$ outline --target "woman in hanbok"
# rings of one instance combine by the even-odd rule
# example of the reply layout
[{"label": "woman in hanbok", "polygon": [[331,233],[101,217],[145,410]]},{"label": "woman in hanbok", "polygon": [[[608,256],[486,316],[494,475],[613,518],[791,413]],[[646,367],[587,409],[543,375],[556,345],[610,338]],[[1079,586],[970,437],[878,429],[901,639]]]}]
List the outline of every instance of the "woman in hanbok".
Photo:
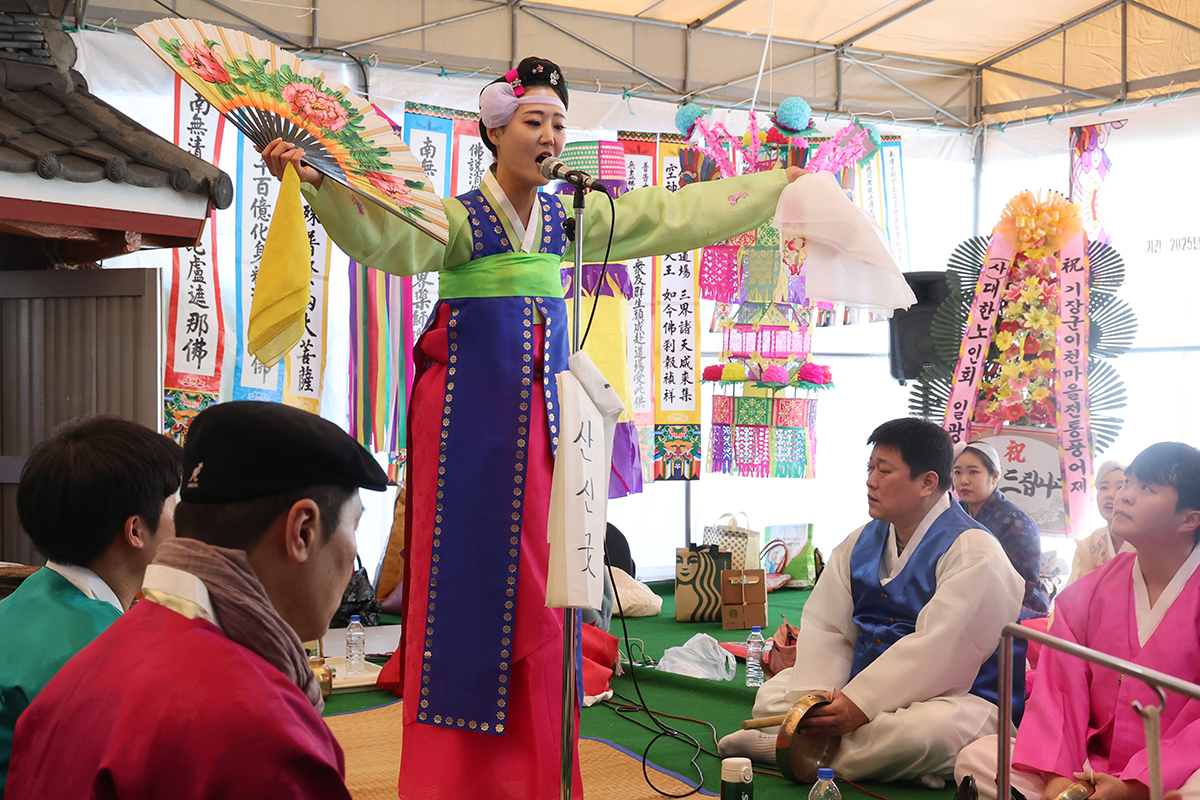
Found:
[{"label": "woman in hanbok", "polygon": [[998,491],[1000,461],[996,449],[985,442],[972,442],[966,445],[956,445],[956,457],[953,472],[954,489],[967,512],[998,539],[1013,566],[1024,580],[1026,587],[1020,618],[1024,620],[1045,617],[1049,610],[1048,596],[1040,586],[1041,543],[1038,527],[1032,519]]},{"label": "woman in hanbok", "polygon": [[1086,537],[1075,542],[1077,547],[1068,581],[1068,585],[1106,563],[1120,552],[1134,549],[1131,545],[1111,530],[1116,495],[1125,483],[1125,470],[1118,462],[1110,460],[1105,462],[1096,470],[1095,483],[1097,505],[1105,524]]},{"label": "woman in hanbok", "polygon": [[[528,57],[480,93],[481,136],[497,159],[478,189],[444,202],[450,226],[447,246],[300,164],[303,152],[277,140],[262,153],[271,173],[280,177],[287,162],[296,166],[313,210],[341,249],[358,262],[399,275],[439,271],[439,301],[414,350],[416,370],[409,411],[404,628],[400,647],[384,674],[393,673],[405,699],[400,798],[546,798],[558,795],[561,769],[563,611],[544,607],[549,548],[546,535],[554,449],[576,431],[560,431],[555,375],[567,368],[569,340],[560,266],[575,256],[562,226],[571,211],[554,195],[543,192],[538,156],[559,156],[566,142],[567,83],[556,64]],[[674,194],[660,187],[631,191],[615,201],[615,217],[606,198],[593,193],[587,199],[583,246],[585,262],[600,263],[612,228],[612,262],[695,249],[754,228],[771,217],[783,187],[805,172],[791,168],[685,187]],[[583,796],[578,757],[574,757],[574,797]]]}]

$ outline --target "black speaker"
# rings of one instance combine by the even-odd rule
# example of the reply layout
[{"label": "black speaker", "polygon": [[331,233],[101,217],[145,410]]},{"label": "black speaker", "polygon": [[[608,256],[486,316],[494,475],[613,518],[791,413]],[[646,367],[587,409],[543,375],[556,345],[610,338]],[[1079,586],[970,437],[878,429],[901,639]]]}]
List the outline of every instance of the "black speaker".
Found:
[{"label": "black speaker", "polygon": [[904,277],[918,300],[910,309],[895,311],[889,323],[890,359],[891,376],[902,383],[918,378],[924,367],[934,360],[934,347],[930,332],[932,319],[941,304],[948,297],[948,287],[945,272],[907,272]]}]

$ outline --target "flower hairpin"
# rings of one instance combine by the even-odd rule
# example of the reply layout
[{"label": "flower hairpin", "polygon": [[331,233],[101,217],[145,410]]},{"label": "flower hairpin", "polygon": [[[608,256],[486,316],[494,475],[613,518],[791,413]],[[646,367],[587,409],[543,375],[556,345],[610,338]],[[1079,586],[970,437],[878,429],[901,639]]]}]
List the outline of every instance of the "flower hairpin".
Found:
[{"label": "flower hairpin", "polygon": [[535,72],[539,73],[543,73],[544,71],[544,65],[540,64],[538,64],[535,68]]},{"label": "flower hairpin", "polygon": [[559,81],[559,74],[556,70],[550,73],[549,81],[552,86],[557,86]]}]

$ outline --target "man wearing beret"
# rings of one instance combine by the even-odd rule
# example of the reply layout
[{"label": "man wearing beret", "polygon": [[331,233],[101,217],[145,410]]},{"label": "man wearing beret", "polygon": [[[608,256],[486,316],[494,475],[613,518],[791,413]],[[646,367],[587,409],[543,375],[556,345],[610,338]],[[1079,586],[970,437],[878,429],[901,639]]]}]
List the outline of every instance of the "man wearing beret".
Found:
[{"label": "man wearing beret", "polygon": [[189,800],[204,798],[347,798],[342,750],[319,715],[324,703],[300,642],[323,636],[353,571],[356,526],[363,510],[358,489],[384,490],[387,476],[367,452],[330,421],[279,404],[236,402],[211,407],[194,418],[185,441],[182,496],[176,510],[176,541],[164,543],[146,574],[142,601],[67,664],[23,714],[17,726],[8,787],[10,798],[138,797]]}]

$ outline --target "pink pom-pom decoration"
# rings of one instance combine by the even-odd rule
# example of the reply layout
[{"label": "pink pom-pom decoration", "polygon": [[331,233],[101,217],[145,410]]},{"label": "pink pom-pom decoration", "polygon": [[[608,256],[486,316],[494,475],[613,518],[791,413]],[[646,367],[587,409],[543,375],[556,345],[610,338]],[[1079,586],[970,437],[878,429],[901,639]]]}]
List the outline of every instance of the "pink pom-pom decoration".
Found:
[{"label": "pink pom-pom decoration", "polygon": [[766,383],[788,383],[788,373],[785,367],[778,365],[770,365],[765,368],[762,377],[762,381]]},{"label": "pink pom-pom decoration", "polygon": [[705,366],[702,372],[702,380],[711,381],[719,381],[722,379],[723,365],[719,364]]},{"label": "pink pom-pom decoration", "polygon": [[805,382],[820,385],[830,382],[832,376],[828,368],[811,362],[807,362],[798,369],[796,376],[797,382]]}]

